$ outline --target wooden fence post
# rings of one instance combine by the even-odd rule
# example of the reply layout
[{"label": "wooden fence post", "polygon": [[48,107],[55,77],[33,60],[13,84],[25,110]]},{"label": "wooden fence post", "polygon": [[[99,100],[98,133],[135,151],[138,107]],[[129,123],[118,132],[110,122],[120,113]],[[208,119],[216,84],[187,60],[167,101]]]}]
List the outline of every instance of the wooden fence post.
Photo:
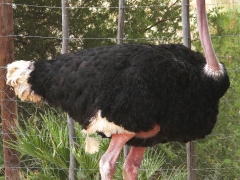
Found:
[{"label": "wooden fence post", "polygon": [[4,155],[5,177],[6,180],[20,180],[19,167],[20,162],[19,153],[14,150],[9,148],[6,142],[11,140],[16,140],[16,138],[13,134],[11,130],[16,126],[17,120],[17,105],[14,93],[10,88],[10,87],[6,85],[5,79],[6,75],[6,71],[4,67],[9,63],[14,62],[14,40],[12,35],[13,33],[13,17],[12,0],[0,0],[0,69],[1,67],[0,74],[0,81],[1,103],[1,112],[2,122],[3,144]]}]

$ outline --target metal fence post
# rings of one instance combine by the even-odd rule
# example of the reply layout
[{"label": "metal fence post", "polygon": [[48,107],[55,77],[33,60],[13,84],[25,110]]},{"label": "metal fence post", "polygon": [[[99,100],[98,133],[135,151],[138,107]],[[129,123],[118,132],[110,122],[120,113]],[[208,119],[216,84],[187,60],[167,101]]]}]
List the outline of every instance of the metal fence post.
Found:
[{"label": "metal fence post", "polygon": [[[189,13],[189,0],[182,0],[182,25],[183,39],[183,43],[186,47],[191,48],[191,41],[190,30]],[[195,155],[195,146],[194,142],[188,142],[186,147],[187,153],[187,166],[188,176],[188,180],[196,180],[196,173],[195,168],[196,170]]]},{"label": "metal fence post", "polygon": [[[71,147],[74,146],[75,140],[76,139],[75,124],[74,120],[68,115],[67,117],[69,134],[69,142],[70,154],[69,173],[69,180],[75,180],[75,176],[76,160],[73,155],[71,151]],[[62,0],[62,54],[67,53],[68,53],[69,37],[69,24],[68,7],[68,0]]]},{"label": "metal fence post", "polygon": [[[117,40],[117,44],[123,44],[124,32],[124,7],[125,1],[123,0],[119,0],[119,7],[118,22]],[[124,158],[126,158],[129,152],[130,148],[129,146],[125,145],[124,148]]]},{"label": "metal fence post", "polygon": [[118,21],[118,25],[117,40],[117,44],[121,44],[123,43],[124,31],[124,0],[119,0],[119,8]]}]

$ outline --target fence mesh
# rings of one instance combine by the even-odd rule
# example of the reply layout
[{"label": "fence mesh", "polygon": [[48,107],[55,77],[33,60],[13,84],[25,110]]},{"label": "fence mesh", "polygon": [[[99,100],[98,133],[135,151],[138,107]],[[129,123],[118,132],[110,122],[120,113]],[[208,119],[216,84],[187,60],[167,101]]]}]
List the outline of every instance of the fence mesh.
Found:
[{"label": "fence mesh", "polygon": [[[240,0],[212,0],[207,3],[212,40],[217,54],[220,60],[225,63],[231,79],[231,86],[226,95],[222,98],[220,103],[218,121],[211,135],[204,139],[196,141],[196,169],[197,179],[230,179],[239,179],[240,175],[240,87],[239,67],[240,31],[240,14],[239,10]],[[45,102],[38,104],[16,100],[18,107],[18,126],[13,131],[17,137],[18,141],[10,142],[11,147],[18,150],[21,154],[20,159],[20,173],[21,179],[67,179],[68,175],[69,157],[70,152],[66,114],[56,107],[51,107]],[[16,0],[12,5],[14,9],[14,30],[15,50],[15,59],[34,60],[55,58],[61,49],[61,5],[59,0],[47,1],[40,1]],[[181,1],[177,0],[173,1],[168,0],[156,1],[132,1],[128,0],[125,9],[126,16],[124,42],[144,42],[157,44],[162,43],[178,43],[182,41],[180,19]],[[69,1],[70,34],[70,51],[97,46],[116,44],[117,24],[118,2],[112,1],[73,1]],[[143,160],[138,179],[187,179],[186,145],[179,143],[165,143],[148,149]],[[76,124],[76,144],[71,149],[77,161],[76,173],[77,179],[100,179],[98,164],[99,159],[108,146],[108,139],[101,140],[100,152],[93,155],[85,154],[84,149],[84,136],[81,132],[81,127]],[[191,3],[191,21],[193,49],[201,51],[198,36],[196,32],[195,13],[194,3]],[[3,144],[0,144],[0,179],[4,179]],[[123,156],[121,156],[117,164],[115,179],[122,179],[121,170],[123,163]],[[0,71],[5,71],[5,67],[1,67]],[[1,140],[4,134],[0,133]]]}]

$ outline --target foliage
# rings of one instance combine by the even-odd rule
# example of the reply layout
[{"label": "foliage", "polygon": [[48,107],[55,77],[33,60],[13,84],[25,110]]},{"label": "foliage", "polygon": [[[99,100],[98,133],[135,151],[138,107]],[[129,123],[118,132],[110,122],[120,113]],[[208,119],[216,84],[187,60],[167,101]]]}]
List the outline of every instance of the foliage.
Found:
[{"label": "foliage", "polygon": [[[17,0],[13,2],[16,3],[16,7],[14,10],[14,32],[17,36],[15,38],[15,55],[16,59],[30,59],[28,60],[37,59],[47,59],[58,54],[61,42],[60,34],[61,30],[61,8],[54,8],[55,7],[61,7],[61,1],[55,0],[50,1],[28,0]],[[45,8],[45,6],[52,7],[52,8]],[[33,5],[31,6],[25,6],[27,5]]]},{"label": "foliage", "polygon": [[[60,52],[61,46],[61,33],[62,29],[61,20],[61,2],[57,0],[47,1],[31,0],[15,0],[16,6],[14,13],[14,30],[16,35],[15,40],[15,55],[16,59],[24,59],[28,60],[33,59],[49,59],[54,57]],[[180,0],[161,0],[141,1],[133,0],[126,2],[124,36],[129,41],[150,42],[155,43],[180,42],[181,40],[177,35],[177,31],[181,30],[180,24],[181,20],[180,16],[181,12]],[[114,44],[116,44],[118,12],[118,1],[104,1],[94,0],[90,1],[86,0],[81,1],[69,0],[69,24],[70,44],[69,51],[75,51],[78,49]]]},{"label": "foliage", "polygon": [[127,8],[126,10],[125,19],[126,17],[124,33],[126,38],[130,41],[136,41],[135,38],[139,39],[138,42],[152,43],[155,44],[177,42],[182,42],[177,32],[182,29],[180,25],[181,21],[181,6],[177,6],[182,2],[178,0],[170,1],[172,0],[153,0],[151,1],[128,1],[126,5],[134,8]]},{"label": "foliage", "polygon": [[[63,117],[55,115],[51,112],[47,116],[41,115],[41,122],[35,115],[31,118],[24,122],[24,127],[18,125],[16,130],[14,131],[18,141],[16,142],[9,142],[12,148],[20,152],[23,159],[30,159],[30,161],[26,163],[30,166],[27,172],[31,172],[30,177],[36,176],[37,177],[42,176],[50,177],[55,175],[60,178],[61,177],[66,179],[68,170],[69,160],[68,162],[70,152],[68,146],[68,141],[67,134],[68,130],[66,124],[62,121]],[[35,169],[36,168],[31,169],[31,165],[33,167],[42,167],[41,170]]]},{"label": "foliage", "polygon": [[[239,123],[240,116],[239,111],[240,103],[239,98],[240,90],[239,83],[240,85],[239,65],[240,61],[239,57],[240,49],[240,13],[236,10],[222,11],[224,10],[220,7],[209,10],[208,17],[213,45],[219,60],[225,64],[231,81],[231,87],[220,102],[218,121],[211,135],[206,139],[197,141],[196,147],[197,161],[197,165],[199,169],[198,174],[201,177],[205,179],[237,179],[240,175],[240,166],[239,162],[240,158],[239,148],[240,140],[240,121]],[[201,46],[197,35],[194,41],[194,45],[198,51],[201,51]]]},{"label": "foliage", "polygon": [[148,148],[146,154],[145,152],[144,158],[141,164],[141,168],[139,172],[138,179],[160,180],[166,179],[171,180],[182,180],[187,178],[186,169],[180,166],[178,168],[177,166],[166,169],[164,168],[164,164],[166,164],[167,160],[167,155],[163,152],[167,152],[165,151],[159,150],[159,149],[155,147],[153,148]]},{"label": "foliage", "polygon": [[[18,125],[14,132],[17,138],[18,142],[8,142],[11,147],[21,153],[21,158],[25,165],[20,167],[28,168],[26,170],[22,168],[22,179],[25,177],[31,179],[55,179],[64,180],[68,178],[69,155],[70,151],[68,139],[68,134],[66,116],[62,114],[55,114],[49,110],[48,112],[38,118],[37,116],[33,116],[33,117],[24,122],[24,126]],[[99,167],[98,166],[101,155],[105,152],[109,144],[109,139],[102,139],[100,146],[100,151],[92,155],[85,153],[84,147],[82,147],[84,139],[79,125],[77,125],[77,137],[76,135],[77,142],[74,147],[71,148],[73,154],[77,161],[76,172],[77,179],[100,179]],[[175,168],[171,171],[160,170],[164,162],[165,164],[165,155],[160,151],[156,150],[152,149],[148,149],[143,160],[139,175],[139,179],[163,179],[173,177],[172,179],[179,179],[176,177],[183,177],[184,173],[180,176],[181,168]],[[115,177],[116,180],[122,180],[122,171],[121,166],[123,163],[123,158],[121,155],[117,164],[117,171]]]}]

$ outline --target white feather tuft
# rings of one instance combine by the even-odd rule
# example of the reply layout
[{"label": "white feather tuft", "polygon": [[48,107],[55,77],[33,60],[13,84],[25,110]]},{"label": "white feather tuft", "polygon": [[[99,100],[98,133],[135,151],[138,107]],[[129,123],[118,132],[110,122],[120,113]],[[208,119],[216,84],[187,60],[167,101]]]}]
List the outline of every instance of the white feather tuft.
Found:
[{"label": "white feather tuft", "polygon": [[82,130],[82,134],[83,133],[87,135],[85,142],[86,143],[85,150],[85,151],[91,154],[98,151],[99,146],[99,142],[98,139],[91,137],[88,136],[91,134],[93,134],[97,132],[101,132],[105,134],[107,137],[111,137],[113,133],[114,134],[118,134],[123,133],[132,134],[134,133],[126,130],[122,127],[117,125],[112,122],[109,122],[104,116],[104,119],[101,115],[101,110],[98,110],[94,117],[93,117],[89,120],[90,124],[88,125],[87,129]]},{"label": "white feather tuft", "polygon": [[7,65],[7,73],[6,77],[7,79],[6,83],[10,86],[12,87],[15,92],[16,95],[23,101],[30,101],[37,102],[41,101],[42,97],[36,94],[35,94],[33,90],[31,90],[31,86],[28,82],[28,77],[29,79],[30,74],[34,69],[34,62],[32,61],[26,61],[20,60]]},{"label": "white feather tuft", "polygon": [[87,135],[85,142],[86,143],[85,146],[85,151],[90,154],[91,154],[95,153],[99,151],[99,140],[97,138],[91,137],[90,137]]},{"label": "white feather tuft", "polygon": [[111,137],[112,134],[128,133],[129,134],[133,133],[133,132],[128,131],[124,129],[124,128],[113,123],[108,121],[107,118],[101,116],[101,110],[98,110],[98,111],[95,116],[90,119],[90,123],[87,128],[87,129],[82,131],[87,134],[92,134],[97,132],[101,132],[105,134],[107,137]]},{"label": "white feather tuft", "polygon": [[220,63],[219,62],[220,69],[216,71],[217,70],[214,70],[208,66],[208,64],[205,65],[204,69],[204,73],[209,76],[213,78],[214,80],[218,80],[219,77],[223,76],[225,72],[224,69],[223,65]]}]

